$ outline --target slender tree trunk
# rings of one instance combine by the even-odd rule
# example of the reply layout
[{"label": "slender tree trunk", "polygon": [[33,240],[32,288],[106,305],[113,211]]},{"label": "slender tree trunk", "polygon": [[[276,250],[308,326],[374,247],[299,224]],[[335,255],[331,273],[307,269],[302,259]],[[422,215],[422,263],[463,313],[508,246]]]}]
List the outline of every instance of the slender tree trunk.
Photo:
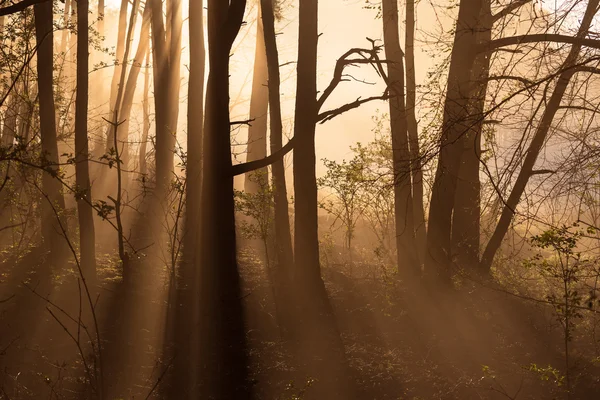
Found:
[{"label": "slender tree trunk", "polygon": [[204,87],[206,56],[204,30],[203,0],[195,1],[189,3],[190,55],[188,94],[188,130],[187,143],[188,153],[186,175],[186,213],[184,245],[184,250],[187,255],[187,262],[192,263],[196,252],[198,241],[198,229],[200,222],[200,208],[202,165],[202,149],[204,114]]},{"label": "slender tree trunk", "polygon": [[169,12],[169,41],[167,41],[167,34],[162,16],[162,4],[160,0],[152,0],[152,25],[154,87],[155,97],[156,149],[155,153],[156,167],[156,195],[158,200],[168,192],[168,187],[171,180],[174,167],[174,160],[175,136],[178,108],[179,78],[179,61],[180,46],[173,50],[172,47],[181,41],[181,23],[177,21],[176,15],[181,13],[175,12],[182,6],[173,3],[179,0],[172,0],[168,3],[168,7],[172,7]]},{"label": "slender tree trunk", "polygon": [[46,170],[42,177],[42,189],[52,204],[46,201],[42,202],[42,236],[45,246],[53,252],[64,248],[65,239],[61,235],[61,231],[58,225],[56,211],[60,217],[65,207],[64,198],[61,191],[61,183],[54,177],[58,172],[58,149],[55,119],[55,112],[53,88],[53,19],[51,2],[45,2],[34,5],[37,52],[37,64],[39,103],[41,147],[42,151],[42,162],[47,165]]},{"label": "slender tree trunk", "polygon": [[89,43],[88,18],[89,5],[88,0],[78,0],[77,24],[78,28],[77,45],[77,79],[75,121],[75,147],[76,169],[76,183],[79,194],[77,198],[77,204],[79,221],[80,239],[81,266],[85,279],[93,286],[89,289],[93,290],[96,280],[95,237],[95,231],[93,217],[93,210],[91,205],[92,197],[89,175],[89,166],[88,161],[89,153],[87,123],[88,115],[88,101]]},{"label": "slender tree trunk", "polygon": [[120,106],[119,119],[123,122],[119,129],[119,134],[118,141],[121,143],[120,152],[123,165],[126,169],[129,169],[129,132],[131,112],[133,106],[133,102],[139,76],[143,62],[149,47],[149,37],[150,27],[151,9],[149,6],[144,8],[142,25],[140,35],[140,39],[136,53],[132,62],[126,82],[123,98]]},{"label": "slender tree trunk", "polygon": [[[169,142],[171,153],[174,153],[176,139],[177,125],[179,113],[180,77],[181,54],[182,16],[182,9],[181,0],[169,0],[171,12],[167,30],[169,34],[168,39],[169,53],[169,125],[171,142]],[[169,171],[173,171],[174,167],[173,158],[174,154],[171,154],[170,158]]]},{"label": "slender tree trunk", "polygon": [[1,145],[6,147],[12,145],[16,134],[17,124],[17,118],[18,114],[17,110],[18,104],[18,97],[13,88],[13,92],[9,95],[6,107],[4,123],[1,141]]},{"label": "slender tree trunk", "polygon": [[201,276],[198,264],[200,257],[199,249],[200,241],[200,227],[202,172],[202,149],[204,114],[204,85],[206,57],[204,38],[204,0],[189,2],[189,35],[190,55],[187,112],[188,122],[186,180],[186,205],[184,226],[183,249],[184,260],[180,267],[178,276],[171,284],[171,304],[175,305],[170,310],[175,319],[172,335],[178,355],[175,361],[172,385],[174,397],[181,396],[178,392],[179,388],[189,388],[186,398],[193,399],[199,398],[200,360],[199,330],[201,321],[199,287]]},{"label": "slender tree trunk", "polygon": [[424,210],[424,195],[422,165],[418,133],[418,125],[416,117],[416,89],[414,37],[415,33],[415,0],[406,0],[406,31],[405,36],[406,58],[406,103],[407,123],[411,163],[412,192],[413,210],[413,220],[416,237],[416,243],[417,255],[420,263],[423,263],[425,258],[426,238],[426,224]]},{"label": "slender tree trunk", "polygon": [[97,17],[98,19],[98,33],[100,37],[104,37],[105,33],[105,23],[104,19],[105,13],[105,0],[98,0],[98,7],[97,11],[98,15]]},{"label": "slender tree trunk", "polygon": [[472,88],[471,73],[476,55],[477,29],[481,6],[481,0],[461,0],[449,70],[446,96],[440,143],[440,151],[435,178],[432,190],[428,221],[425,272],[428,278],[435,279],[437,276],[448,283],[451,275],[450,269],[451,261],[451,234],[452,214],[454,207],[454,201],[461,157],[464,147],[464,137],[470,129],[468,114],[468,104]]},{"label": "slender tree trunk", "polygon": [[[268,69],[268,81],[270,116],[270,150],[273,155],[282,148],[283,132],[280,92],[280,82],[279,59],[276,39],[273,0],[261,0],[261,8],[265,39],[265,45]],[[283,275],[289,277],[289,272],[292,268],[293,256],[290,225],[289,220],[289,208],[283,157],[272,165],[272,171],[274,191],[274,206],[275,232],[278,266],[282,271]]]},{"label": "slender tree trunk", "polygon": [[247,379],[247,357],[242,299],[236,254],[233,181],[230,140],[229,93],[229,59],[231,48],[241,26],[245,7],[245,0],[232,0],[231,4],[218,0],[208,0],[209,77],[207,87],[203,151],[201,229],[201,256],[198,261],[199,277],[200,354],[203,358],[199,364],[200,398],[237,399],[250,399],[251,393]]},{"label": "slender tree trunk", "polygon": [[[582,46],[578,44],[573,44],[561,68],[563,71],[559,76],[553,92],[547,103],[541,120],[537,128],[534,136],[528,148],[523,164],[510,194],[503,209],[500,219],[493,234],[488,243],[482,257],[481,266],[484,271],[489,271],[494,258],[511,223],[515,210],[526,187],[540,152],[550,131],[551,125],[572,77],[575,73],[573,66],[577,61]],[[585,38],[589,31],[592,21],[598,10],[600,0],[589,0],[588,4],[577,35],[578,38]]]},{"label": "slender tree trunk", "polygon": [[[263,22],[259,4],[256,25],[256,39],[255,56],[251,97],[250,104],[250,125],[248,129],[247,154],[247,161],[253,161],[266,157],[267,139],[267,118],[269,99],[268,82],[268,73]],[[245,174],[245,191],[252,194],[258,193],[261,187],[265,187],[265,183],[268,178],[268,168],[263,168]]]},{"label": "slender tree trunk", "polygon": [[[293,263],[293,256],[286,182],[284,162],[282,157],[272,165],[272,177],[274,204],[274,220],[276,263],[272,268],[271,281],[280,331],[284,338],[289,337],[290,332],[293,328],[293,314],[290,306],[292,301],[290,297],[291,274]],[[276,39],[273,0],[261,0],[261,11],[264,30],[264,37],[268,71],[268,92],[270,116],[270,151],[273,155],[282,148],[283,128],[280,95],[280,82],[279,59]]]},{"label": "slender tree trunk", "polygon": [[397,257],[397,265],[400,272],[413,277],[420,275],[420,266],[416,252],[414,223],[413,216],[413,204],[411,190],[411,155],[409,149],[407,117],[405,106],[404,75],[404,59],[399,40],[398,2],[394,0],[382,0],[382,14],[384,37],[384,46],[386,59],[392,62],[388,66],[388,85],[392,96],[389,101],[394,177],[394,199]]},{"label": "slender tree trunk", "polygon": [[[126,59],[124,57],[126,44],[125,40],[127,33],[127,9],[129,4],[129,0],[121,0],[118,23],[118,32],[116,48],[115,61],[116,65],[112,77],[109,102],[110,110],[109,119],[112,119],[116,102],[117,94],[121,75],[122,75],[121,71],[125,66]],[[108,127],[107,134],[106,151],[108,152],[113,146],[114,139],[113,141],[111,134],[113,131],[109,125]]]},{"label": "slender tree trunk", "polygon": [[[481,53],[476,57],[472,72],[473,89],[468,109],[471,128],[464,136],[462,157],[460,163],[452,222],[451,247],[452,253],[460,267],[477,267],[479,263],[480,231],[480,192],[479,163],[481,152],[481,137],[484,121],[484,112],[490,64],[490,53]],[[482,0],[482,7],[479,22],[477,43],[481,44],[491,41],[492,23],[492,17],[489,0]]]},{"label": "slender tree trunk", "polygon": [[[143,112],[143,127],[139,153],[139,172],[142,176],[147,174],[147,164],[146,160],[147,154],[147,145],[150,128],[150,106],[149,97],[150,75],[149,69],[150,61],[150,49],[148,45],[146,52],[144,75],[144,87],[142,104]],[[148,41],[150,38],[148,34]]]},{"label": "slender tree trunk", "polygon": [[[66,60],[66,54],[68,46],[69,29],[63,29],[61,35],[61,40],[60,45],[59,52],[64,54]],[[64,12],[63,15],[64,23],[68,26],[70,21],[71,5],[71,0],[65,0]]]}]

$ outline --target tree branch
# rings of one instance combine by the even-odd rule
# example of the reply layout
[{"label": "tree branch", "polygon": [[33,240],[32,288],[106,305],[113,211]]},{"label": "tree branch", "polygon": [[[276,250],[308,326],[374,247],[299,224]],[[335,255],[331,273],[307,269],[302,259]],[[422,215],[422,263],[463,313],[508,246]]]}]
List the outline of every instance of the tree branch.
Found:
[{"label": "tree branch", "polygon": [[503,9],[492,16],[492,23],[494,23],[503,18],[507,16],[522,6],[532,1],[533,0],[517,0],[508,5]]},{"label": "tree branch", "polygon": [[23,11],[27,8],[33,5],[45,2],[51,0],[24,0],[20,2],[6,7],[0,8],[0,16],[4,16],[14,14],[18,12]]},{"label": "tree branch", "polygon": [[364,99],[358,98],[353,102],[344,105],[335,109],[327,111],[320,113],[317,117],[317,122],[322,124],[350,110],[357,108],[363,104],[376,100],[388,100],[391,96],[387,93],[382,94],[384,95],[379,96],[375,96],[369,97]]},{"label": "tree branch", "polygon": [[288,141],[288,143],[279,150],[265,158],[249,162],[238,164],[232,166],[232,175],[235,176],[239,175],[269,166],[280,159],[292,150],[294,145],[294,137]]},{"label": "tree branch", "polygon": [[479,46],[478,52],[483,52],[495,50],[502,47],[529,43],[546,42],[551,42],[572,44],[576,44],[596,49],[600,49],[600,40],[585,38],[579,38],[575,36],[571,36],[559,34],[529,34],[525,35],[522,35],[506,37],[492,40]]}]

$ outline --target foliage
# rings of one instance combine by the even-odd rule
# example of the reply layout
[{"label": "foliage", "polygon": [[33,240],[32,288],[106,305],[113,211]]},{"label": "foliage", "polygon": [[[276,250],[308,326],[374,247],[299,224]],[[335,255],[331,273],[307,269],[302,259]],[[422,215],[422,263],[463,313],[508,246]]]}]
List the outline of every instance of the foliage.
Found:
[{"label": "foliage", "polygon": [[268,173],[262,170],[258,170],[250,174],[249,180],[257,184],[258,189],[256,193],[249,193],[244,191],[234,190],[235,202],[236,210],[246,216],[249,220],[244,220],[239,223],[240,229],[243,236],[249,239],[260,239],[263,243],[267,261],[269,264],[268,247],[268,240],[271,234],[271,230],[273,225],[274,208],[273,193],[274,189],[268,178]]}]

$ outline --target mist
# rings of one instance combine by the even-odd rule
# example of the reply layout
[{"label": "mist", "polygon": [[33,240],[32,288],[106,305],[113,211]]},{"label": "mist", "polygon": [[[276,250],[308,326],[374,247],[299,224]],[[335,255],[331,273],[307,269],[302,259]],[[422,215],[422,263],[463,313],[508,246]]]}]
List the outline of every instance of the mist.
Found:
[{"label": "mist", "polygon": [[391,1],[387,0],[0,0],[0,400],[235,399],[319,400],[326,399],[594,399],[600,397],[600,200],[598,120],[600,85],[599,0],[532,1],[528,0]]}]

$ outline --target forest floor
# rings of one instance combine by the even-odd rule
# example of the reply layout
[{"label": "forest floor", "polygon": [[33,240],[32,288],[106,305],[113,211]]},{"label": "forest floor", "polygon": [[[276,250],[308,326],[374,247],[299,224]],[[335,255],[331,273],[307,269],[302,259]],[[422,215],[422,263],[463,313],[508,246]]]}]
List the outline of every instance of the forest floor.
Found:
[{"label": "forest floor", "polygon": [[[357,389],[356,399],[566,399],[561,373],[564,363],[561,330],[546,306],[517,298],[472,282],[463,282],[460,289],[442,297],[427,295],[365,264],[356,265],[351,269],[342,264],[324,266],[323,273],[345,349],[348,364]],[[33,252],[17,261],[7,256],[0,268],[0,302],[0,400],[86,398],[85,367],[92,368],[100,361],[86,355],[85,360],[78,353],[77,341],[85,347],[91,342],[70,318],[79,316],[79,288],[73,266],[67,263],[59,272],[54,268],[50,281],[43,274],[44,257]],[[100,295],[97,300],[97,316],[101,326],[103,384],[109,399],[132,399],[161,398],[160,386],[171,362],[161,356],[165,337],[166,303],[165,271],[157,271],[133,290],[121,291],[119,272],[106,254],[100,258]],[[301,375],[286,344],[281,340],[275,319],[275,309],[266,271],[258,257],[245,250],[240,255],[249,344],[251,377],[256,399],[313,399],[311,390],[320,377]],[[569,399],[596,399],[600,393],[600,366],[586,362],[586,349],[573,340],[571,361],[573,389]],[[46,286],[37,282],[52,282]]]}]

